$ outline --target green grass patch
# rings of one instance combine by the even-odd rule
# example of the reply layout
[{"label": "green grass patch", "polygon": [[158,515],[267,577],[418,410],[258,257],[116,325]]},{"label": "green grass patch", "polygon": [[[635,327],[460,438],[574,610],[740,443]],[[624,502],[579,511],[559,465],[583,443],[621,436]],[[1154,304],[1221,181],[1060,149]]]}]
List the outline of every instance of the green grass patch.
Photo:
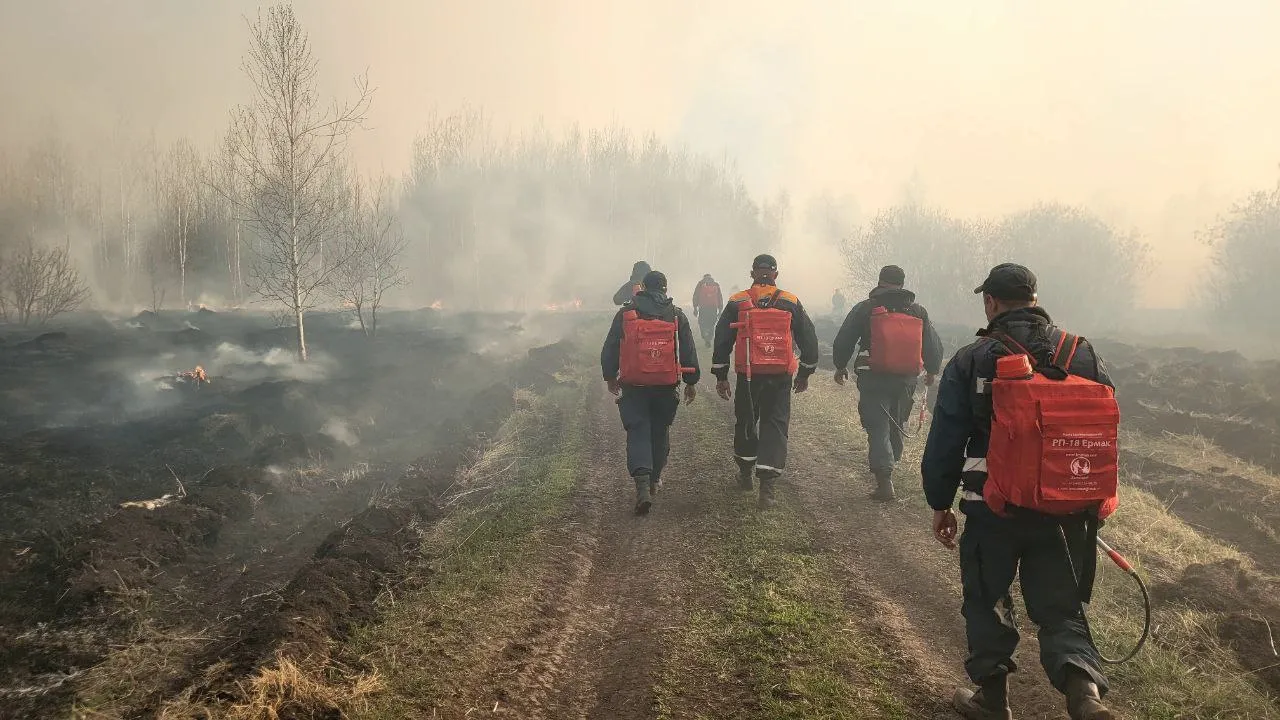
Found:
[{"label": "green grass patch", "polygon": [[[909,718],[906,704],[890,690],[888,679],[897,673],[868,634],[858,626],[845,606],[829,560],[815,544],[814,536],[794,510],[785,503],[766,513],[755,510],[755,495],[742,494],[715,505],[705,521],[722,529],[698,568],[712,602],[692,613],[687,625],[674,641],[656,688],[660,718],[724,717],[727,709],[737,718],[796,719],[835,718]],[[724,445],[723,422],[705,402],[689,411],[688,430],[695,433],[698,452],[711,452]]]},{"label": "green grass patch", "polygon": [[507,421],[490,449],[463,474],[474,486],[494,485],[487,498],[432,525],[423,533],[421,560],[401,589],[390,592],[378,622],[357,631],[343,653],[377,669],[385,688],[359,716],[363,718],[433,717],[433,712],[451,713],[464,698],[454,697],[457,688],[467,686],[460,675],[484,668],[491,642],[527,598],[531,578],[522,573],[536,553],[551,521],[567,507],[572,490],[585,470],[587,447],[584,406],[587,378],[576,373],[571,382],[553,387],[545,396],[524,398],[520,409]]}]

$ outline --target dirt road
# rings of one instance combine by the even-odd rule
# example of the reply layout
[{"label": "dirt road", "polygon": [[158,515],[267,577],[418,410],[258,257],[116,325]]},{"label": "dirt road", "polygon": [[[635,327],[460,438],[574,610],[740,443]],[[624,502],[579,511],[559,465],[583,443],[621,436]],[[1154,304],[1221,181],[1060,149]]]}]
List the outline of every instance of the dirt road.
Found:
[{"label": "dirt road", "polygon": [[[584,459],[560,510],[531,534],[533,547],[482,600],[474,612],[477,622],[457,629],[448,663],[434,665],[434,698],[408,698],[410,684],[392,679],[393,691],[406,690],[399,703],[383,703],[379,717],[400,717],[409,705],[438,717],[605,718],[954,717],[945,702],[960,677],[964,648],[954,556],[932,543],[922,502],[879,505],[867,501],[857,434],[831,416],[844,410],[829,381],[817,380],[813,394],[796,399],[791,464],[778,508],[763,514],[754,507],[754,495],[738,492],[730,455],[730,406],[705,391],[694,406],[682,408],[673,433],[672,462],[651,515],[637,518],[631,514],[632,489],[624,471],[624,437],[614,404],[598,382],[587,386]],[[1014,691],[1021,718],[1062,718],[1061,701],[1039,674],[1033,641],[1024,650],[1029,670],[1019,675]],[[902,482],[904,495],[919,494],[913,482]]]}]

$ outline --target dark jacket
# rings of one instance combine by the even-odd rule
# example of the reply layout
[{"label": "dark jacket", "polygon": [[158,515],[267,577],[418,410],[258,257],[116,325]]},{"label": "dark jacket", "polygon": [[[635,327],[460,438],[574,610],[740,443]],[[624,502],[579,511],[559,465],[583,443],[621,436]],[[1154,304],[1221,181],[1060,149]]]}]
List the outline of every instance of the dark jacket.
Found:
[{"label": "dark jacket", "polygon": [[[904,313],[924,320],[922,354],[925,373],[936,375],[941,367],[943,356],[942,343],[923,306],[915,303],[915,294],[905,289],[877,287],[870,291],[868,299],[856,304],[847,315],[833,342],[833,362],[837,369],[844,370],[856,352],[869,358],[871,350],[871,313],[874,308],[883,306],[893,311]],[[860,370],[859,363],[855,363],[855,370]]]},{"label": "dark jacket", "polygon": [[[950,509],[963,480],[964,490],[980,494],[986,477],[985,467],[992,416],[992,401],[989,382],[994,378],[997,358],[1011,353],[1003,345],[989,336],[994,329],[1004,332],[1029,351],[1040,365],[1049,363],[1059,331],[1044,310],[1034,307],[1013,310],[996,317],[986,329],[979,331],[977,341],[959,350],[945,368],[937,387],[937,402],[921,465],[924,490],[928,504],[935,510]],[[1114,387],[1100,358],[1088,342],[1082,339],[1068,371],[1072,374]]]},{"label": "dark jacket", "polygon": [[617,380],[620,364],[620,352],[623,333],[623,314],[633,308],[642,319],[658,319],[677,322],[677,337],[680,363],[682,368],[693,368],[692,372],[683,373],[682,378],[685,383],[691,385],[696,384],[700,378],[696,344],[688,319],[680,308],[674,305],[671,299],[658,292],[646,290],[633,297],[618,310],[602,347],[600,359],[604,380]]},{"label": "dark jacket", "polygon": [[[692,301],[695,308],[695,313],[700,313],[705,309],[719,313],[723,307],[723,298],[720,286],[713,280],[702,279],[695,286],[692,297]],[[699,292],[704,285],[709,285],[715,289],[715,301],[713,305],[699,305]]]},{"label": "dark jacket", "polygon": [[632,299],[636,294],[646,274],[650,272],[651,268],[647,262],[643,261],[639,261],[634,264],[630,280],[622,285],[612,298],[615,305],[622,305]]},{"label": "dark jacket", "polygon": [[[792,293],[778,289],[773,307],[790,312],[792,316],[791,329],[794,343],[799,347],[800,353],[797,377],[808,378],[816,370],[819,357],[819,350],[816,331],[812,322],[797,297]],[[739,309],[744,303],[749,306],[752,302],[749,292],[744,290],[731,295],[717,323],[714,336],[712,373],[720,380],[727,380],[731,360],[737,337],[737,329],[731,326],[739,320]],[[761,289],[769,290],[773,286],[759,285]],[[738,371],[745,373],[745,368]]]}]

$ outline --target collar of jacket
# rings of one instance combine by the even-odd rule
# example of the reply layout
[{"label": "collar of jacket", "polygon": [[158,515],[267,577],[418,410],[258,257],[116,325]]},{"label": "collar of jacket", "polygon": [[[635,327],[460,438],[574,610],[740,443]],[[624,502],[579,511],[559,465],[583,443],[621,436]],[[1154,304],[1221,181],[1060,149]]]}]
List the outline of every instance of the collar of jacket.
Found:
[{"label": "collar of jacket", "polygon": [[914,293],[904,288],[900,288],[877,286],[868,293],[868,299],[878,300],[883,299],[889,300],[896,299],[901,300],[906,304],[914,303],[916,297]]},{"label": "collar of jacket", "polygon": [[998,329],[1005,330],[1014,325],[1038,325],[1047,326],[1052,324],[1051,318],[1047,311],[1039,306],[1018,308],[1004,312],[992,319],[986,328],[978,331],[977,335],[986,336]]}]

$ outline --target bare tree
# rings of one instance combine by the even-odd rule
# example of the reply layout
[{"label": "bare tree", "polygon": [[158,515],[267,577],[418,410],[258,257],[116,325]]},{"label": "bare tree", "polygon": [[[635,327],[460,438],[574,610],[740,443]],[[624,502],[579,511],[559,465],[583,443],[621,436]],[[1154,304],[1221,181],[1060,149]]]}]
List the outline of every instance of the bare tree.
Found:
[{"label": "bare tree", "polygon": [[29,240],[0,259],[0,315],[4,320],[26,325],[33,323],[43,325],[51,318],[78,308],[90,294],[79,272],[74,266],[66,248],[41,248]]},{"label": "bare tree", "polygon": [[357,100],[323,108],[316,86],[317,65],[308,38],[289,4],[270,7],[250,27],[250,46],[243,68],[254,87],[254,101],[233,111],[229,142],[237,186],[236,194],[223,193],[238,204],[238,213],[256,232],[250,276],[251,289],[261,297],[290,309],[296,323],[297,350],[301,359],[308,357],[303,315],[320,300],[346,259],[325,247],[336,235],[344,215],[339,180],[341,157],[349,134],[362,124],[373,96],[365,78],[357,79]]},{"label": "bare tree", "polygon": [[406,246],[405,235],[392,209],[393,183],[384,177],[370,190],[366,190],[358,178],[352,182],[351,195],[347,204],[348,214],[341,236],[339,253],[347,260],[337,271],[333,285],[334,297],[352,312],[366,337],[375,337],[377,330],[377,315],[387,290],[406,284],[403,265],[403,256]]},{"label": "bare tree", "polygon": [[847,273],[854,288],[869,289],[875,286],[880,268],[887,264],[897,264],[905,269],[909,285],[916,291],[933,319],[964,324],[972,320],[975,306],[971,288],[980,281],[991,265],[990,228],[986,223],[956,218],[941,210],[912,202],[886,209],[876,214],[866,225],[844,241],[842,249]]}]

